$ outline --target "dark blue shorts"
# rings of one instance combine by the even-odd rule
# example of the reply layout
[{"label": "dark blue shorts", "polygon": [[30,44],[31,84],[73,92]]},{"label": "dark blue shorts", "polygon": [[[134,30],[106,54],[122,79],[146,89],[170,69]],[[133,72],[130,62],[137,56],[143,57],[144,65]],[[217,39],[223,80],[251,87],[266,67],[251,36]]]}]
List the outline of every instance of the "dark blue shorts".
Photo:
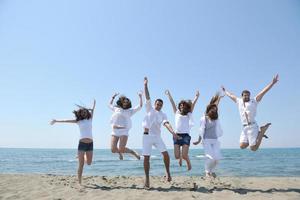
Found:
[{"label": "dark blue shorts", "polygon": [[177,135],[182,138],[178,140],[176,140],[173,138],[174,145],[178,145],[181,146],[186,145],[190,146],[190,144],[191,136],[189,134],[185,133],[181,134],[177,134]]},{"label": "dark blue shorts", "polygon": [[93,151],[93,142],[89,143],[79,142],[78,149],[78,151],[85,151],[83,152],[89,151]]}]

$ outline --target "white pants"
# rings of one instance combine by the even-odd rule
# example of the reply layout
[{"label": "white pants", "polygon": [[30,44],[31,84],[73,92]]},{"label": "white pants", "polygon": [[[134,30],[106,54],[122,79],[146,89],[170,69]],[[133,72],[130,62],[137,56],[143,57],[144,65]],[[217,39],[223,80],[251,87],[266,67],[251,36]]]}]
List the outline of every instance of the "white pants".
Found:
[{"label": "white pants", "polygon": [[146,156],[151,156],[152,146],[155,146],[160,152],[164,152],[167,151],[166,146],[163,141],[160,135],[145,135],[144,133],[143,138],[143,155]]},{"label": "white pants", "polygon": [[240,138],[240,143],[246,143],[250,145],[251,146],[255,146],[256,144],[257,137],[259,132],[259,128],[257,124],[256,123],[251,125],[250,125],[243,127],[243,128]]},{"label": "white pants", "polygon": [[204,139],[203,142],[204,151],[206,159],[205,162],[205,172],[207,173],[213,173],[219,160],[222,158],[220,150],[220,142],[216,139]]}]

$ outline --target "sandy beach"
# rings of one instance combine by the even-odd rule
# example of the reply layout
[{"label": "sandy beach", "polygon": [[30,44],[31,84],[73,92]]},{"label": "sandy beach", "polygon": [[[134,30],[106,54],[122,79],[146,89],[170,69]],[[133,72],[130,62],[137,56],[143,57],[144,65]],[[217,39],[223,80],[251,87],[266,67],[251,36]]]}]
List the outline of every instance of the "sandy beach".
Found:
[{"label": "sandy beach", "polygon": [[76,176],[61,176],[48,174],[46,175],[24,175],[0,174],[0,199],[94,199],[148,199],[152,200],[163,199],[172,199],[176,200],[187,199],[221,199],[276,199],[281,200],[285,199],[296,200],[300,199],[300,177],[293,178],[291,177],[230,177],[221,177],[213,180],[200,177],[174,177],[171,183],[166,182],[163,177],[151,177],[151,188],[148,190],[143,189],[143,177],[135,177],[117,176],[113,177],[101,176],[84,176],[83,185],[79,187]]}]

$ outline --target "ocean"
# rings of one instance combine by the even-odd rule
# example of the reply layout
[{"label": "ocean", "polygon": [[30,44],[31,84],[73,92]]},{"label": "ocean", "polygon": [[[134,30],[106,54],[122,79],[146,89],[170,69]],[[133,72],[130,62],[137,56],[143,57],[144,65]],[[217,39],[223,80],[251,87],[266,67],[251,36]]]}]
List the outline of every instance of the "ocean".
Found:
[{"label": "ocean", "polygon": [[[259,149],[256,153],[249,150],[231,149],[221,149],[223,158],[217,168],[216,172],[218,176],[258,177],[300,177],[300,148],[272,148],[268,149]],[[0,148],[0,174],[46,174],[69,175],[76,175],[78,163],[76,157],[77,149],[38,149],[16,148]],[[137,160],[129,155],[124,155],[124,160],[120,161],[117,154],[113,154],[107,149],[103,150],[97,149],[94,152],[93,162],[91,166],[84,165],[84,175],[115,176],[140,176],[144,175],[143,166],[143,158]],[[170,167],[172,176],[204,176],[204,159],[203,149],[191,149],[189,153],[192,165],[192,170],[188,172],[183,160],[183,167],[179,167],[178,162],[174,157],[173,150],[169,150],[171,160]],[[165,170],[161,154],[154,150],[151,159],[151,164],[150,175],[157,176],[164,176]],[[141,152],[141,150],[136,151]]]}]

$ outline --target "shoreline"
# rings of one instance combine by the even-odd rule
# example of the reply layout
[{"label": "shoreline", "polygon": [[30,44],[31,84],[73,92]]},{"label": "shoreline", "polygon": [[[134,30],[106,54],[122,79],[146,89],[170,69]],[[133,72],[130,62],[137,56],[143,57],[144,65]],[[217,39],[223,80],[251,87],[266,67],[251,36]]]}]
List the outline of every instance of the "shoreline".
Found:
[{"label": "shoreline", "polygon": [[77,176],[45,174],[0,174],[0,199],[80,199],[84,198],[95,199],[142,199],[157,200],[159,197],[161,200],[174,199],[195,199],[199,198],[212,199],[250,199],[254,198],[263,199],[300,199],[300,177],[218,177],[215,179],[208,179],[197,176],[185,177],[187,176],[174,176],[172,182],[167,182],[164,177],[154,176],[150,177],[151,188],[147,190],[143,189],[144,180],[144,176],[83,176],[82,185],[80,186],[77,181]]}]

